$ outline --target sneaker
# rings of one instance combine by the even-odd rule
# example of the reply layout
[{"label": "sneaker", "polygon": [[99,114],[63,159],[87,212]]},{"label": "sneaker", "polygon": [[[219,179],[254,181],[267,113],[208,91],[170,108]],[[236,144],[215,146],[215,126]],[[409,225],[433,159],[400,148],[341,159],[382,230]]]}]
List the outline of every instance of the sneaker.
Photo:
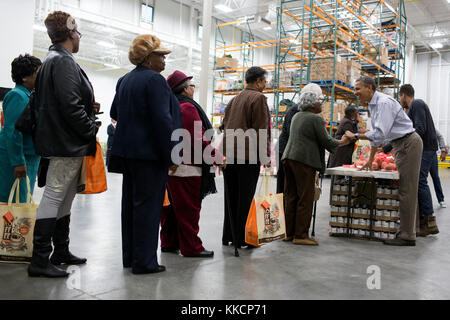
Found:
[{"label": "sneaker", "polygon": [[447,208],[447,206],[445,202],[443,201],[439,203],[441,208]]}]

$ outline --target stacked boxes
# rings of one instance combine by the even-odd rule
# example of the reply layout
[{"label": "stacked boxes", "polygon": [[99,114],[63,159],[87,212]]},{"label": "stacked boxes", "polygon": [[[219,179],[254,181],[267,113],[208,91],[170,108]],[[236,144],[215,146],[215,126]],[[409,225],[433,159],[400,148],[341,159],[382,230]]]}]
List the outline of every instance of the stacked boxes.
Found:
[{"label": "stacked boxes", "polygon": [[322,111],[321,115],[324,119],[329,121],[338,122],[342,120],[345,115],[345,110],[347,106],[345,103],[334,102],[333,109],[333,115],[331,118],[331,103],[332,102],[328,101],[322,104]]},{"label": "stacked boxes", "polygon": [[378,47],[369,47],[371,48],[364,47],[362,50],[362,55],[375,62],[388,66],[389,62],[388,48],[384,47],[385,46],[382,46]]},{"label": "stacked boxes", "polygon": [[221,58],[217,58],[216,63],[216,68],[219,69],[233,69],[238,68],[238,65],[239,63],[237,59],[231,57],[227,57],[225,56]]},{"label": "stacked boxes", "polygon": [[[348,216],[348,186],[344,179],[336,177],[335,183],[332,187],[331,214],[330,223],[331,230],[330,235],[348,235],[362,239],[376,239],[381,240],[394,239],[395,235],[399,228],[399,209],[398,186],[391,184],[377,183],[377,203],[371,218],[370,213],[370,209],[365,205],[359,205],[353,199],[350,203],[351,207],[350,216]],[[356,185],[352,185],[352,195],[356,196]]]},{"label": "stacked boxes", "polygon": [[346,83],[353,86],[357,80],[361,77],[361,64],[358,62],[354,60],[348,60],[347,65],[347,78]]},{"label": "stacked boxes", "polygon": [[[333,70],[334,58],[321,59],[314,60],[311,65],[311,81],[332,80],[333,78]],[[341,81],[345,83],[347,82],[347,60],[343,59],[340,56],[336,56],[336,61],[335,80]]]},{"label": "stacked boxes", "polygon": [[[318,31],[313,34],[312,41],[314,45],[326,47],[333,46],[334,46],[335,38],[334,32],[332,31]],[[349,43],[350,39],[350,36],[344,32],[340,30],[337,30],[337,34],[336,36],[337,40],[345,44],[345,45]]]}]

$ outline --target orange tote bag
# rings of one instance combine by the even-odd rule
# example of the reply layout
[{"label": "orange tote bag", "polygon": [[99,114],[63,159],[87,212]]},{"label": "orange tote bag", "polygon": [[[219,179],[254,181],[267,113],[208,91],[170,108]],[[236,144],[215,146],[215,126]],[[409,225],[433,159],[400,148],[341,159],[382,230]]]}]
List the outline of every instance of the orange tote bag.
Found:
[{"label": "orange tote bag", "polygon": [[97,147],[95,156],[85,156],[83,162],[80,178],[80,181],[78,185],[78,193],[83,194],[98,194],[107,191],[107,185],[106,172],[103,158],[102,149],[100,144],[97,140]]}]

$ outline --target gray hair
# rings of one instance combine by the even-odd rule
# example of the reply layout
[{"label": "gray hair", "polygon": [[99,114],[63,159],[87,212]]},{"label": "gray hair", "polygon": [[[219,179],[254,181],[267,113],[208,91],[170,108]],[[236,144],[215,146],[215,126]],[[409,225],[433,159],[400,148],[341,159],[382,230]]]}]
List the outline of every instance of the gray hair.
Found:
[{"label": "gray hair", "polygon": [[302,89],[298,105],[300,111],[305,111],[311,108],[315,108],[315,106],[319,101],[320,103],[320,98],[322,94],[322,89],[317,84],[311,83],[307,85]]},{"label": "gray hair", "polygon": [[188,88],[190,83],[190,80],[185,80],[185,81],[176,87],[172,89],[173,93],[176,95],[183,93],[184,89]]}]

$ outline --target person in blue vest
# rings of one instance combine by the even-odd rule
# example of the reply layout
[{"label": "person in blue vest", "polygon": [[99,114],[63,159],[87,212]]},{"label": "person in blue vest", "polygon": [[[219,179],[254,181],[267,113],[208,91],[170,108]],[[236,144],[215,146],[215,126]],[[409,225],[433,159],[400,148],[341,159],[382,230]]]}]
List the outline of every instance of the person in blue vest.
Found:
[{"label": "person in blue vest", "polygon": [[11,71],[12,79],[16,84],[15,88],[8,92],[4,98],[3,105],[5,123],[3,128],[0,132],[0,202],[7,202],[13,184],[16,178],[21,178],[19,198],[21,203],[25,203],[27,199],[27,192],[26,175],[30,180],[30,192],[33,193],[36,178],[39,165],[40,157],[36,154],[32,137],[15,129],[15,123],[25,108],[29,101],[31,92],[33,91],[38,70],[42,63],[39,59],[26,53],[14,59],[11,65],[12,69]]},{"label": "person in blue vest", "polygon": [[172,161],[171,152],[175,144],[171,139],[174,130],[182,128],[181,113],[178,101],[164,78],[160,73],[165,69],[165,56],[172,51],[162,47],[160,41],[157,37],[147,34],[136,36],[131,45],[129,52],[129,61],[137,67],[118,80],[110,115],[117,123],[111,155],[121,160],[123,174],[122,197],[122,256],[124,268],[131,268],[132,274],[144,274],[164,272],[166,267],[158,264],[157,255],[160,222],[165,190],[168,178],[169,167],[173,173],[177,168]]}]

